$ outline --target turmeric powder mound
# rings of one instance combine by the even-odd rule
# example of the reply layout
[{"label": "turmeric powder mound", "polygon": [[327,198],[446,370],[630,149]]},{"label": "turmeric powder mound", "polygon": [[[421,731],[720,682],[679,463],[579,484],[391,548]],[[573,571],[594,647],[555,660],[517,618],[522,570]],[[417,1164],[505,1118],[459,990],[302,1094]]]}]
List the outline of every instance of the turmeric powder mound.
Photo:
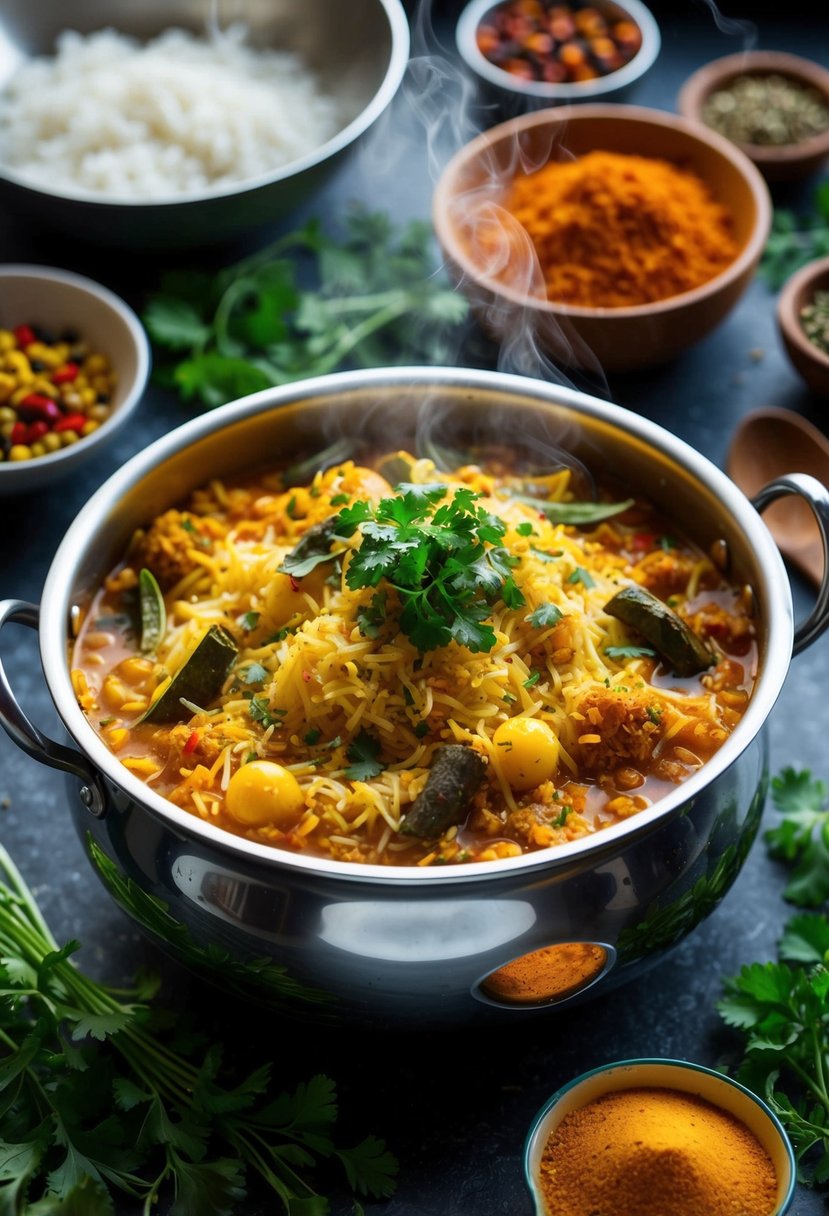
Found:
[{"label": "turmeric powder mound", "polygon": [[516,175],[504,205],[528,234],[537,253],[550,301],[585,307],[625,307],[658,301],[698,287],[724,270],[736,257],[740,249],[733,234],[733,217],[695,173],[660,159],[595,150],[569,162],[552,162],[534,173]]},{"label": "turmeric powder mound", "polygon": [[636,1088],[605,1095],[568,1115],[549,1138],[541,1158],[539,1182],[549,1216],[771,1216],[777,1201],[777,1178],[771,1159],[754,1135],[739,1119],[693,1095],[665,1089]]}]

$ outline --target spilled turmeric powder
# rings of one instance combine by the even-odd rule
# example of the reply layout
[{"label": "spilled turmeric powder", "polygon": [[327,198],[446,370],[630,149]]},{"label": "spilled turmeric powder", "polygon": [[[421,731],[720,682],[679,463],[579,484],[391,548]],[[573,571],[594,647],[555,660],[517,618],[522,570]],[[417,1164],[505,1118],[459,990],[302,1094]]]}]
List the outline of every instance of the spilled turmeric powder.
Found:
[{"label": "spilled turmeric powder", "polygon": [[658,301],[698,287],[724,270],[739,253],[730,210],[715,200],[707,185],[696,173],[660,159],[595,150],[568,162],[552,162],[532,173],[517,174],[503,204],[526,231],[536,250],[550,301],[585,307],[624,307]]},{"label": "spilled turmeric powder", "polygon": [[734,1116],[696,1096],[673,1090],[642,1087],[606,1094],[566,1116],[550,1136],[542,1154],[538,1180],[548,1216],[771,1216],[777,1204],[777,1177],[771,1158],[747,1126]]}]

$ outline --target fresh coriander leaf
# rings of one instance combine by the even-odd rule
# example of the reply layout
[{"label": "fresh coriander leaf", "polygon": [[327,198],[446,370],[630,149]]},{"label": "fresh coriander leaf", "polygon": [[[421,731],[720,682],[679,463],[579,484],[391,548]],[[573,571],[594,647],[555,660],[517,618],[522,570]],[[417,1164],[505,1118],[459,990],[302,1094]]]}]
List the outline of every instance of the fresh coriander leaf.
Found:
[{"label": "fresh coriander leaf", "polygon": [[595,581],[587,570],[579,566],[577,566],[566,579],[569,584],[576,584],[580,583],[588,589],[596,586]]},{"label": "fresh coriander leaf", "polygon": [[211,328],[203,319],[195,305],[184,299],[159,295],[150,298],[143,314],[143,320],[152,340],[158,344],[171,350],[188,350],[194,348],[200,348],[210,340]]},{"label": "fresh coriander leaf", "polygon": [[568,805],[563,807],[558,815],[550,821],[551,826],[555,828],[561,828],[565,826],[567,819],[573,810],[573,807]]},{"label": "fresh coriander leaf", "polygon": [[779,945],[779,956],[786,961],[813,964],[825,964],[829,959],[829,920],[825,917],[812,914],[805,914],[789,919]]},{"label": "fresh coriander leaf", "polygon": [[385,590],[374,594],[369,605],[359,609],[357,613],[357,622],[360,634],[373,640],[379,636],[380,630],[386,619],[386,605],[387,595]]},{"label": "fresh coriander leaf", "polygon": [[330,506],[340,506],[348,503],[349,499],[348,495],[344,493],[340,493],[333,496],[330,500]]},{"label": "fresh coriander leaf", "polygon": [[351,763],[345,770],[345,776],[352,781],[367,781],[379,775],[383,770],[384,766],[378,759],[380,751],[380,744],[363,730],[355,738],[347,749],[347,757]]},{"label": "fresh coriander leaf", "polygon": [[176,1199],[170,1211],[170,1216],[230,1216],[238,1210],[237,1204],[245,1199],[244,1168],[240,1160],[223,1159],[207,1162],[191,1162],[171,1149],[171,1154],[176,1168],[177,1190]]},{"label": "fresh coriander leaf", "polygon": [[820,907],[829,897],[829,809],[827,805],[827,786],[822,780],[813,780],[809,771],[798,772],[789,766],[772,780],[772,796],[775,807],[782,816],[781,821],[765,833],[765,841],[772,855],[795,865],[784,893],[788,900],[804,907]]},{"label": "fresh coriander leaf", "polygon": [[185,400],[199,399],[210,408],[270,387],[275,381],[258,367],[240,358],[228,357],[214,352],[196,355],[179,363],[174,372],[174,382]]},{"label": "fresh coriander leaf", "polygon": [[538,558],[544,562],[548,563],[553,561],[564,554],[562,550],[549,551],[543,550],[535,546],[530,546],[530,551]]},{"label": "fresh coriander leaf", "polygon": [[610,658],[616,660],[620,660],[643,657],[654,657],[656,652],[652,649],[647,647],[627,646],[610,646],[605,648],[604,653]]},{"label": "fresh coriander leaf", "polygon": [[376,1198],[388,1198],[395,1189],[394,1177],[397,1170],[397,1160],[386,1148],[385,1142],[374,1136],[368,1136],[351,1150],[337,1150],[336,1155],[344,1165],[349,1183],[356,1192]]},{"label": "fresh coriander leaf", "polygon": [[261,724],[265,730],[272,726],[279,726],[286,711],[278,709],[271,709],[266,698],[262,696],[252,696],[248,706],[249,713],[252,720]]},{"label": "fresh coriander leaf", "polygon": [[543,603],[532,614],[525,618],[527,622],[537,628],[545,628],[554,626],[562,619],[564,615],[558,607],[549,603]]},{"label": "fresh coriander leaf", "polygon": [[239,626],[247,631],[251,631],[256,628],[260,618],[260,613],[250,611],[243,614],[236,619],[236,622]]},{"label": "fresh coriander leaf", "polygon": [[540,681],[541,673],[535,670],[523,683],[523,688],[531,688]]},{"label": "fresh coriander leaf", "polygon": [[312,728],[304,737],[305,744],[309,746],[313,746],[317,744],[321,737],[321,731],[317,728]]},{"label": "fresh coriander leaf", "polygon": [[522,522],[516,526],[516,531],[521,537],[526,537],[537,534],[532,524],[528,522]]},{"label": "fresh coriander leaf", "polygon": [[260,684],[264,682],[269,674],[267,670],[262,664],[254,662],[248,665],[240,674],[242,679],[245,684],[250,685]]},{"label": "fresh coriander leaf", "polygon": [[421,720],[414,726],[414,733],[417,738],[424,738],[429,732],[429,723],[425,720]]}]

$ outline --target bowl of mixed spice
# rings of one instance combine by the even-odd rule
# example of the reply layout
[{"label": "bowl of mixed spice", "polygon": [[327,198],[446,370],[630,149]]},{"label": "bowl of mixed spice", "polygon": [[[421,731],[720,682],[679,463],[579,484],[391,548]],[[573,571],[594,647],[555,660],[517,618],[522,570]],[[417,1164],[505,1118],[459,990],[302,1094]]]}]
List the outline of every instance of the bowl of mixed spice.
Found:
[{"label": "bowl of mixed spice", "polygon": [[661,44],[659,26],[642,1],[580,0],[564,4],[551,0],[472,0],[463,11],[456,27],[456,45],[464,62],[502,103],[514,103],[515,110],[558,102],[576,102],[628,95],[656,60]]},{"label": "bowl of mixed spice", "polygon": [[789,278],[779,296],[777,310],[778,325],[785,348],[792,364],[815,394],[829,398],[829,256],[809,263]]},{"label": "bowl of mixed spice", "polygon": [[530,340],[560,366],[625,372],[665,362],[712,330],[737,302],[756,269],[770,226],[771,206],[767,188],[757,169],[733,144],[698,124],[664,112],[638,107],[598,103],[535,111],[501,123],[464,146],[448,164],[435,188],[432,219],[450,269],[489,333],[504,344]]},{"label": "bowl of mixed spice", "polygon": [[91,279],[51,267],[10,264],[0,267],[0,495],[35,491],[68,473],[101,449],[128,421],[141,399],[150,371],[149,343],[137,316],[119,297]]},{"label": "bowl of mixed spice", "polygon": [[685,82],[678,99],[679,112],[689,118],[702,122],[737,145],[770,181],[794,180],[808,176],[819,170],[829,157],[829,70],[814,61],[782,52],[758,51],[731,55],[706,64]]}]

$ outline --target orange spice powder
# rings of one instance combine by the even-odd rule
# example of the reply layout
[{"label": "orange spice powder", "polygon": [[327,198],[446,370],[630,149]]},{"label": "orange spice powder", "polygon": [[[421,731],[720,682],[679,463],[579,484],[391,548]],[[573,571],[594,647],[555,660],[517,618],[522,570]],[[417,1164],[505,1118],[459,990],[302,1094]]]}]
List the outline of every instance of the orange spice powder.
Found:
[{"label": "orange spice powder", "polygon": [[601,151],[594,151],[567,162],[552,162],[530,174],[518,173],[503,204],[525,230],[536,250],[550,301],[578,306],[615,308],[658,301],[698,287],[724,270],[739,254],[730,211],[713,197],[707,185],[696,173],[660,159]]},{"label": "orange spice powder", "polygon": [[566,1116],[548,1140],[543,1153],[538,1180],[549,1216],[770,1216],[776,1205],[777,1178],[771,1158],[748,1127],[733,1115],[693,1095],[668,1089],[635,1088],[605,1095]]}]

